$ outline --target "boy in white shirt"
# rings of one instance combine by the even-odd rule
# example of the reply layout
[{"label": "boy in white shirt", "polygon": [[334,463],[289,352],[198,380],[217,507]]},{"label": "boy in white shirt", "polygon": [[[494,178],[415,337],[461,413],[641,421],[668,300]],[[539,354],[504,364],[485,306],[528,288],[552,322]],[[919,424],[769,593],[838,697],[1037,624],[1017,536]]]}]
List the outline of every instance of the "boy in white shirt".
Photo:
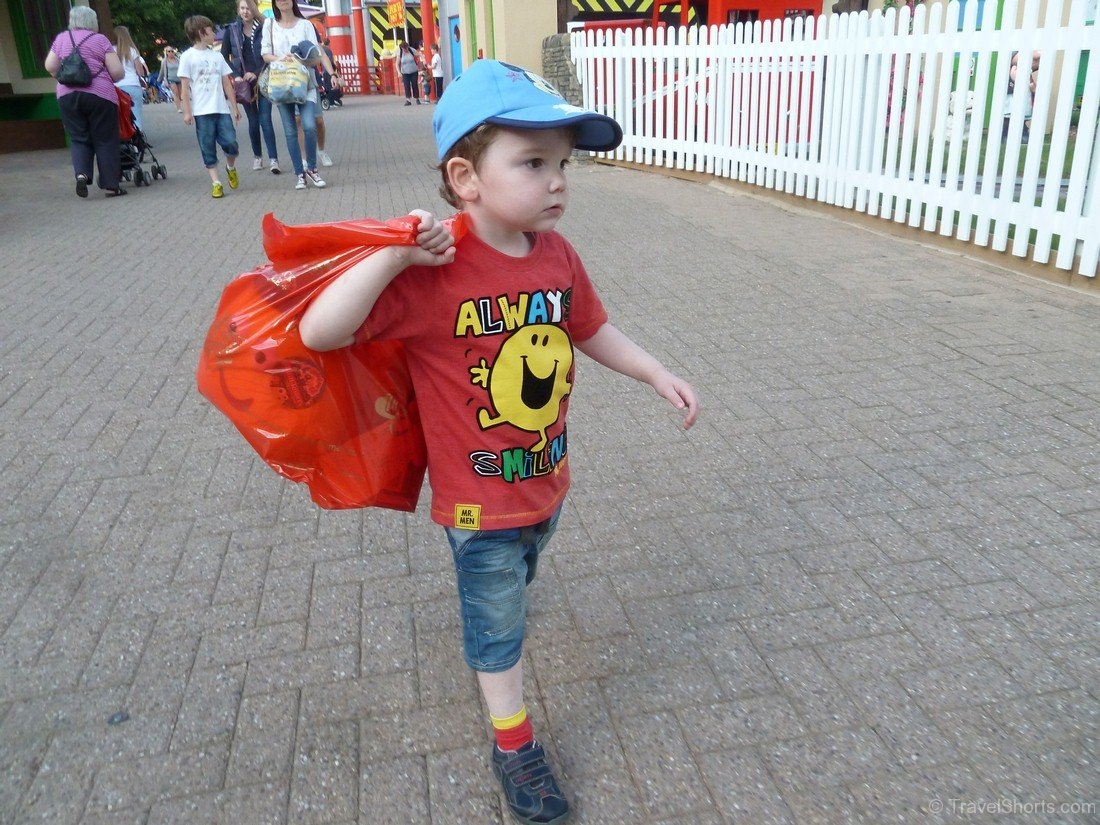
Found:
[{"label": "boy in white shirt", "polygon": [[213,49],[215,35],[212,21],[205,16],[195,15],[185,21],[184,30],[193,46],[180,56],[178,74],[181,84],[181,97],[184,113],[184,122],[189,125],[194,123],[201,154],[212,183],[211,195],[215,198],[223,197],[224,191],[218,175],[217,146],[221,147],[226,156],[226,168],[230,189],[237,189],[240,178],[234,164],[239,151],[234,124],[240,121],[240,113],[231,82],[232,70],[220,52]]}]

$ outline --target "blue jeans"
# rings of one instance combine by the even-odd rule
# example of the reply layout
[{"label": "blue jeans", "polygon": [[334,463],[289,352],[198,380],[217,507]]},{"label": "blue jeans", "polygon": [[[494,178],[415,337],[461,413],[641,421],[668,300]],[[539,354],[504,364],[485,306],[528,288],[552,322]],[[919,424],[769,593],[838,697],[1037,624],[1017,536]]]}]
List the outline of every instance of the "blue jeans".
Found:
[{"label": "blue jeans", "polygon": [[277,143],[272,118],[272,103],[262,95],[257,95],[257,99],[251,104],[240,104],[240,108],[244,109],[248,122],[249,138],[254,158],[262,158],[261,134],[266,145],[268,157],[275,161],[278,157]]},{"label": "blue jeans", "polygon": [[476,671],[490,673],[503,672],[514,666],[520,659],[525,632],[526,606],[526,587],[535,577],[538,558],[556,529],[561,510],[537,526],[493,531],[475,531],[456,528],[445,528],[454,558],[463,629],[464,652],[467,663]]},{"label": "blue jeans", "polygon": [[140,86],[124,86],[119,88],[129,96],[132,102],[132,112],[133,120],[138,130],[144,132],[143,119],[144,89]]},{"label": "blue jeans", "polygon": [[[288,103],[279,103],[278,105],[285,138],[295,174],[302,175],[306,169],[316,170],[317,132],[315,114],[315,104],[311,101],[302,104]],[[298,140],[296,116],[299,112],[305,141],[306,158],[304,167]]]},{"label": "blue jeans", "polygon": [[195,127],[199,145],[205,168],[210,169],[216,167],[218,162],[217,157],[216,146],[220,146],[228,159],[235,159],[239,152],[233,120],[230,114],[210,114],[194,116]]}]

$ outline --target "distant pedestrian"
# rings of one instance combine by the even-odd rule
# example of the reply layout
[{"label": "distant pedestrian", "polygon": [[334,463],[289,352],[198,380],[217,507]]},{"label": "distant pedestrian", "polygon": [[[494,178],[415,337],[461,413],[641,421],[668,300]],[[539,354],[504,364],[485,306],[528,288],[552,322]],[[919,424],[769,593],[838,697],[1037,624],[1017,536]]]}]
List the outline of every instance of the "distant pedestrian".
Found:
[{"label": "distant pedestrian", "polygon": [[184,22],[184,31],[193,45],[181,56],[179,71],[185,125],[194,124],[202,158],[211,180],[211,196],[219,199],[225,195],[219,176],[217,150],[220,145],[226,157],[226,169],[229,187],[235,190],[239,184],[239,174],[234,165],[239,151],[234,124],[240,120],[240,112],[231,81],[232,70],[219,51],[213,49],[215,39],[213,22],[205,16],[193,15]]},{"label": "distant pedestrian", "polygon": [[406,100],[404,106],[411,106],[414,97],[417,105],[421,104],[418,79],[419,67],[416,56],[408,43],[402,42],[399,49],[398,68],[402,78]]},{"label": "distant pedestrian", "polygon": [[1008,91],[1004,104],[1003,115],[1002,141],[1007,140],[1009,131],[1011,113],[1014,107],[1014,101],[1018,93],[1026,96],[1023,115],[1024,121],[1021,136],[1021,143],[1029,142],[1029,137],[1036,86],[1036,74],[1039,68],[1041,55],[1040,51],[1033,51],[1031,58],[1031,70],[1025,73],[1020,70],[1019,64],[1020,52],[1013,52],[1010,62],[1009,72]]},{"label": "distant pedestrian", "polygon": [[[322,95],[322,89],[339,88],[342,84],[342,80],[336,70],[333,52],[329,45],[328,37],[321,42],[320,59],[315,69],[318,83],[318,96]],[[324,117],[324,109],[318,100],[318,105],[315,111],[315,117],[317,133],[317,158],[321,166],[328,167],[333,166],[333,160],[326,150],[327,132]],[[299,138],[301,146],[304,153],[304,134],[301,129],[299,120]]]},{"label": "distant pedestrian", "polygon": [[443,91],[444,76],[439,47],[438,43],[433,43],[431,49],[430,70],[432,75],[434,86],[435,98],[437,102],[441,98]]},{"label": "distant pedestrian", "polygon": [[106,37],[98,32],[98,16],[90,7],[77,5],[69,10],[69,28],[55,38],[45,60],[44,67],[49,74],[56,77],[64,58],[77,50],[91,73],[91,83],[86,86],[70,86],[57,82],[56,95],[63,125],[69,137],[71,161],[76,179],[76,195],[86,199],[93,174],[93,159],[99,172],[99,187],[107,191],[108,196],[124,195],[127,191],[120,187],[121,171],[118,93],[113,83],[124,76],[124,69],[114,47]]},{"label": "distant pedestrian", "polygon": [[148,75],[148,68],[135,45],[126,26],[116,26],[114,30],[116,36],[115,47],[125,73],[123,78],[114,84],[129,96],[132,102],[132,113],[134,122],[137,128],[144,133],[143,115],[144,91],[142,87],[142,79]]},{"label": "distant pedestrian", "polygon": [[222,41],[222,55],[230,65],[235,77],[243,78],[251,86],[252,100],[248,103],[241,103],[247,117],[249,139],[254,158],[252,166],[253,171],[263,170],[263,147],[260,137],[266,145],[271,171],[276,174],[280,173],[276,136],[273,123],[271,101],[256,92],[257,79],[265,64],[261,55],[263,21],[255,0],[238,0],[238,19],[228,25]]},{"label": "distant pedestrian", "polygon": [[172,99],[176,106],[178,114],[183,112],[180,99],[181,89],[178,75],[179,55],[175,47],[167,46],[164,51],[159,72],[160,81],[162,85],[167,85],[171,93]]}]

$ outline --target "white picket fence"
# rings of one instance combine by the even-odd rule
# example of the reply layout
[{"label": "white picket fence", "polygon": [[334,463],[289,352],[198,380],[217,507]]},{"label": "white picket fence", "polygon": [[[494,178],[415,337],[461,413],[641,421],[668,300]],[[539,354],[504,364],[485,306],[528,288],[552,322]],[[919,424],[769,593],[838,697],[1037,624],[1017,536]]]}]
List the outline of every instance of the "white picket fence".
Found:
[{"label": "white picket fence", "polygon": [[341,78],[343,85],[343,89],[346,94],[360,94],[366,92],[361,87],[358,63],[356,57],[345,55],[335,55],[335,67]]},{"label": "white picket fence", "polygon": [[[977,1],[970,0],[960,21],[959,2],[926,6],[731,26],[574,32],[570,46],[587,106],[611,115],[625,128],[623,145],[606,157],[643,164],[709,173],[852,209],[1047,264],[1095,278],[1100,257],[1100,26],[1085,24],[1086,0],[1073,0],[1063,25],[1064,0],[1047,0],[1045,20],[1039,21],[1039,0],[1024,0],[1020,26],[996,29],[991,1],[980,27],[976,25]],[[1033,49],[1040,52],[1030,139],[1024,143],[1027,71]],[[1019,51],[1021,94],[1008,94],[1008,68],[1014,51]],[[1080,101],[1075,92],[1082,55],[1092,51]],[[1005,0],[1003,21],[1017,20],[1016,0]],[[1001,138],[1005,110],[1010,112],[1007,138]]]}]

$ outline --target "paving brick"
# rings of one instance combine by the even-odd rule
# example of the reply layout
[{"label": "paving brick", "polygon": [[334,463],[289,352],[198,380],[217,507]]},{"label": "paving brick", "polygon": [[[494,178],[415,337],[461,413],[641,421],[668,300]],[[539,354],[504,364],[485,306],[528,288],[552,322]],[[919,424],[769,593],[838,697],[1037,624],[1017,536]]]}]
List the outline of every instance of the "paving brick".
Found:
[{"label": "paving brick", "polygon": [[299,706],[299,699],[297,690],[284,690],[260,695],[248,695],[242,699],[236,721],[226,777],[227,785],[245,785],[259,782],[274,783],[285,792],[285,781],[291,774],[295,732]]},{"label": "paving brick", "polygon": [[698,809],[707,811],[713,803],[706,788],[698,782],[699,768],[685,741],[680,725],[672,714],[657,713],[634,716],[620,722],[618,726],[627,761],[646,808],[654,818],[668,817],[678,811]]},{"label": "paving brick", "polygon": [[265,693],[285,690],[289,687],[302,687],[308,684],[322,684],[352,680],[359,672],[359,648],[354,645],[341,645],[325,648],[309,648],[305,650],[293,650],[266,657],[257,656],[249,662],[249,674],[244,686],[244,693]]},{"label": "paving brick", "polygon": [[965,816],[963,804],[980,802],[993,803],[997,797],[979,775],[966,763],[957,763],[922,769],[918,774],[891,770],[869,776],[847,784],[848,791],[861,810],[874,810],[885,821],[916,821],[953,824]]},{"label": "paving brick", "polygon": [[145,821],[152,825],[181,825],[198,822],[247,822],[259,825],[281,825],[286,822],[286,792],[283,787],[273,784],[257,784],[231,788],[153,804]]},{"label": "paving brick", "polygon": [[431,820],[426,761],[425,757],[410,756],[362,764],[359,793],[360,820],[388,825],[430,825]]},{"label": "paving brick", "polygon": [[178,796],[185,792],[204,793],[219,788],[223,782],[229,743],[227,737],[220,740],[214,740],[198,748],[183,749],[164,755],[145,755],[139,758],[116,761],[97,771],[88,801],[88,812],[100,815],[109,812],[146,806]]},{"label": "paving brick", "polygon": [[626,715],[679,707],[685,704],[710,703],[722,698],[722,694],[712,671],[704,666],[683,666],[685,667],[656,669],[640,673],[608,677],[603,684],[611,705],[618,713]]},{"label": "paving brick", "polygon": [[766,655],[765,660],[783,693],[797,709],[804,725],[812,731],[854,726],[862,721],[860,710],[850,694],[836,678],[832,676],[814,650],[788,650]]},{"label": "paving brick", "polygon": [[308,623],[307,648],[318,648],[349,644],[357,644],[360,637],[360,624],[361,586],[357,583],[350,583],[328,586],[313,586]]},{"label": "paving brick", "polygon": [[912,670],[899,673],[897,678],[922,706],[931,710],[975,704],[983,704],[1011,699],[1019,695],[1019,688],[1003,669],[993,660],[979,658],[928,670]]},{"label": "paving brick", "polygon": [[322,724],[298,735],[295,749],[290,787],[288,822],[354,822],[358,817],[359,766],[357,754],[358,726],[352,722],[333,724]]},{"label": "paving brick", "polygon": [[835,786],[854,781],[868,774],[893,766],[897,762],[872,728],[865,727],[841,729],[770,743],[760,748],[765,763],[775,781],[785,793],[811,793],[818,787]]}]

